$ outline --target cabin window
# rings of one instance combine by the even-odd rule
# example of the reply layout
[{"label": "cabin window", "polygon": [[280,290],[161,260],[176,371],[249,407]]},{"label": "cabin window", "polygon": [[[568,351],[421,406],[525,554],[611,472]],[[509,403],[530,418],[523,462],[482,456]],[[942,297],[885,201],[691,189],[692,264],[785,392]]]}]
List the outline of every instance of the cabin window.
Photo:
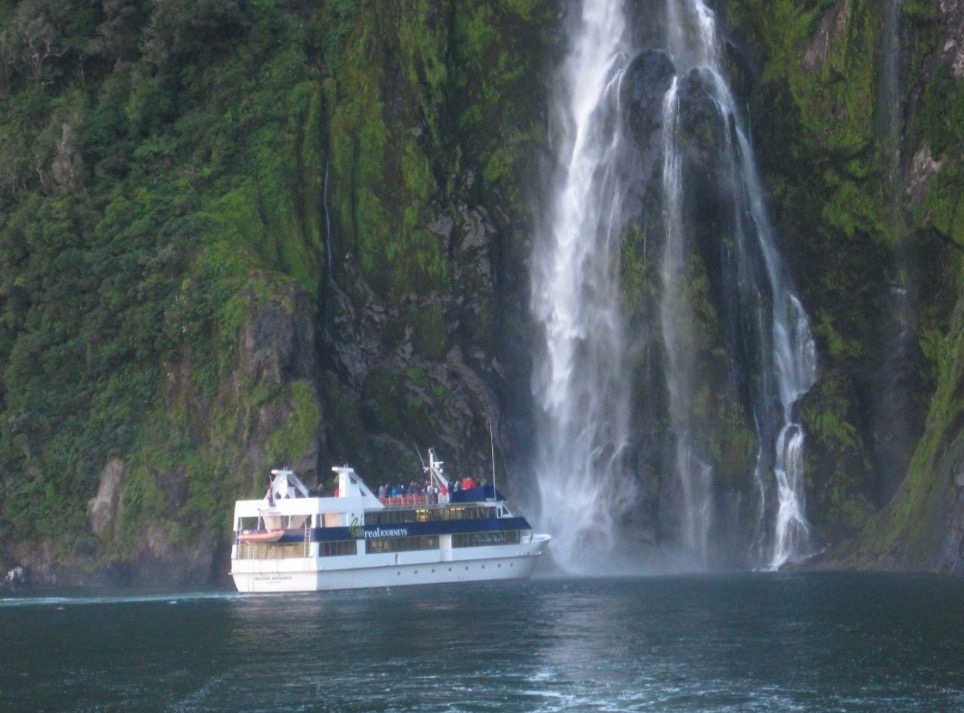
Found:
[{"label": "cabin window", "polygon": [[272,559],[305,558],[305,546],[304,542],[286,543],[243,542],[238,544],[239,559]]},{"label": "cabin window", "polygon": [[453,507],[427,508],[393,508],[365,513],[365,524],[370,526],[409,522],[427,522],[457,520],[474,520],[497,517],[497,511],[496,507],[478,506],[457,506]]},{"label": "cabin window", "polygon": [[456,507],[447,509],[444,513],[441,519],[454,520],[475,520],[496,517],[496,509],[491,507],[473,506],[465,506],[463,507]]},{"label": "cabin window", "polygon": [[439,536],[418,536],[416,537],[406,537],[374,538],[366,540],[366,550],[367,554],[380,553],[424,550],[439,549]]},{"label": "cabin window", "polygon": [[412,521],[414,518],[412,510],[381,510],[383,511],[371,512],[365,514],[365,525],[378,525]]},{"label": "cabin window", "polygon": [[456,548],[513,544],[519,544],[521,541],[521,532],[517,530],[505,531],[478,533],[458,534],[452,535],[452,546]]},{"label": "cabin window", "polygon": [[351,540],[349,541],[341,541],[319,542],[319,556],[323,557],[353,555],[357,554],[357,548],[356,541]]}]

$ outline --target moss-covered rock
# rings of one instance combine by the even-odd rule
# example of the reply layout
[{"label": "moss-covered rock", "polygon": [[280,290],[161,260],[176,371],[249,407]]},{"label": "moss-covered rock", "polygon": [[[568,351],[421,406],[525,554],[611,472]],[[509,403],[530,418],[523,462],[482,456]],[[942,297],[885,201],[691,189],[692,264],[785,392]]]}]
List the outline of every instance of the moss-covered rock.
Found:
[{"label": "moss-covered rock", "polygon": [[[882,25],[883,3],[840,0],[812,3],[789,0],[771,3],[741,2],[726,6],[731,27],[750,58],[755,136],[783,240],[812,315],[821,355],[820,379],[802,406],[808,434],[808,515],[831,545],[863,531],[861,538],[836,550],[834,556],[853,565],[926,567],[937,543],[936,523],[946,517],[954,496],[937,483],[946,481],[947,463],[941,465],[933,444],[935,384],[939,394],[957,379],[947,363],[936,364],[951,325],[948,319],[960,297],[960,251],[952,244],[960,191],[955,189],[959,174],[956,146],[961,76],[952,77],[954,43],[947,42],[962,25],[962,11],[950,5],[903,2],[894,28]],[[895,149],[878,121],[888,94],[880,89],[888,71],[896,73],[900,145]],[[884,31],[898,32],[898,43],[884,43]],[[889,502],[900,485],[900,494],[880,515],[875,514]],[[928,466],[921,466],[922,450],[930,454]],[[888,64],[887,51],[900,54]]]}]

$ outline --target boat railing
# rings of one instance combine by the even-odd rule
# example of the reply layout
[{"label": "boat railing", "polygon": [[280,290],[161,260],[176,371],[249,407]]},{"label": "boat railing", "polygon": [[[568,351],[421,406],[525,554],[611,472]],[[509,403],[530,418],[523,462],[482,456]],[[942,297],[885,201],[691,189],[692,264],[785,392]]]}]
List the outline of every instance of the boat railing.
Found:
[{"label": "boat railing", "polygon": [[389,507],[426,506],[443,504],[447,504],[447,497],[435,495],[408,495],[404,496],[388,496],[379,498],[383,505]]},{"label": "boat railing", "polygon": [[431,494],[433,495],[426,495],[387,496],[378,498],[383,505],[390,508],[416,507],[439,508],[454,505],[477,505],[481,503],[491,503],[491,500],[480,497],[476,499],[461,499],[455,502],[451,501],[448,495]]}]

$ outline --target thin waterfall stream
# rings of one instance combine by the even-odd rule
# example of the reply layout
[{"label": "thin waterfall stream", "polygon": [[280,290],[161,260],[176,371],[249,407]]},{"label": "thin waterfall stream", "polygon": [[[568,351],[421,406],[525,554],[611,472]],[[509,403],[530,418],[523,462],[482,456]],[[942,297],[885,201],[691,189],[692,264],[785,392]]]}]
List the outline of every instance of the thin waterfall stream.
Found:
[{"label": "thin waterfall stream", "polygon": [[[590,569],[620,546],[622,521],[647,498],[630,463],[647,461],[646,448],[660,450],[661,480],[656,547],[669,545],[697,569],[712,567],[716,534],[751,526],[727,514],[715,483],[713,433],[706,430],[705,402],[715,385],[699,360],[701,332],[692,282],[699,240],[695,235],[689,172],[694,170],[689,122],[698,113],[719,130],[713,168],[713,188],[726,218],[714,239],[725,256],[718,281],[720,320],[730,326],[727,344],[742,370],[747,418],[756,439],[756,461],[746,477],[756,495],[755,531],[739,534],[747,564],[772,568],[809,556],[814,550],[804,510],[804,430],[797,418],[798,402],[816,380],[816,351],[806,312],[791,287],[777,247],[747,131],[723,72],[715,14],[700,0],[659,0],[645,8],[662,22],[663,40],[635,46],[621,0],[588,0],[568,6],[569,52],[553,88],[553,135],[557,161],[547,213],[535,240],[532,263],[532,312],[545,337],[535,356],[533,391],[539,415],[536,463],[541,525],[554,535],[553,557],[568,570]],[[657,261],[654,288],[657,294],[641,336],[629,334],[619,285],[623,239],[633,221],[645,223],[652,235],[641,229]],[[637,438],[639,400],[648,398],[660,408],[648,439]],[[657,364],[663,384],[642,383],[639,363]],[[644,207],[643,195],[656,195],[655,203]]]}]

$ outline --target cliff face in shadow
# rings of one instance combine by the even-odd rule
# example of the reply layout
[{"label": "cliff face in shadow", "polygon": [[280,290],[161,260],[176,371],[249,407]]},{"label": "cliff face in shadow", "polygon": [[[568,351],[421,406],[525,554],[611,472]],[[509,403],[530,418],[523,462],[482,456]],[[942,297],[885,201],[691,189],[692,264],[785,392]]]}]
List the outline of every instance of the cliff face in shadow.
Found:
[{"label": "cliff face in shadow", "polygon": [[[198,583],[223,579],[233,501],[263,495],[270,466],[292,465],[312,484],[328,485],[331,464],[350,461],[371,484],[421,479],[416,447],[436,446],[452,473],[487,474],[491,419],[501,472],[512,465],[508,490],[523,487],[531,436],[527,259],[547,159],[546,84],[563,51],[560,3],[544,1],[332,0],[317,3],[27,0],[0,9],[0,567],[25,564],[37,583],[147,582]],[[781,249],[812,319],[819,350],[819,380],[801,406],[808,437],[807,514],[836,566],[960,570],[964,537],[962,322],[962,3],[904,0],[890,22],[885,0],[731,0],[715,7],[727,33],[730,76],[745,104]],[[754,454],[750,418],[728,391],[705,414],[708,432],[720,434],[719,463],[734,484]],[[646,266],[633,258],[642,233],[626,236],[622,293],[628,319],[654,308],[645,292]],[[660,493],[659,442],[640,435],[637,461],[652,493]],[[653,3],[629,3],[640,35],[656,31],[644,18]],[[658,496],[637,519],[658,536]],[[657,413],[661,396],[639,392],[640,411]],[[695,292],[712,301],[712,265]],[[714,374],[729,363],[708,347]]]}]

